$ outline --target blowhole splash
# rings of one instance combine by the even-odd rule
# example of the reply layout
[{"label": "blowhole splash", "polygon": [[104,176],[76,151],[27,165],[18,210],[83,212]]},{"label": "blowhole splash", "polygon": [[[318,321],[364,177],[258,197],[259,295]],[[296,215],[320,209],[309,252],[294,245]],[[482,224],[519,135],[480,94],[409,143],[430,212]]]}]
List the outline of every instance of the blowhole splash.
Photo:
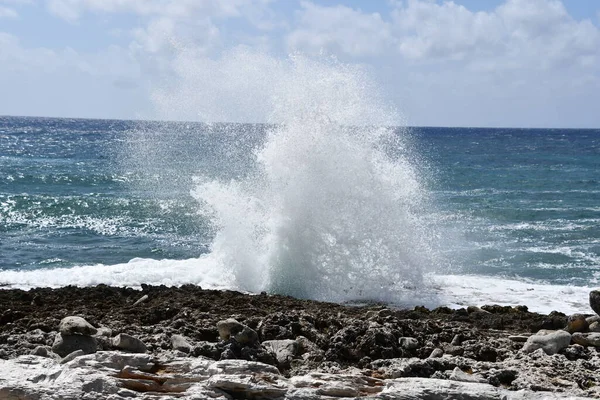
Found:
[{"label": "blowhole splash", "polygon": [[[252,172],[241,178],[221,180],[198,173],[192,195],[200,203],[200,212],[211,220],[216,233],[208,256],[215,267],[228,272],[237,288],[253,292],[266,291],[298,297],[340,302],[370,300],[402,303],[424,287],[424,273],[435,264],[431,225],[426,223],[427,194],[418,171],[412,163],[407,138],[397,126],[401,123],[399,116],[382,99],[375,85],[363,70],[331,60],[321,61],[294,55],[285,62],[245,53],[234,55],[241,67],[237,74],[249,72],[247,89],[256,88],[253,74],[267,73],[271,79],[261,75],[262,86],[258,94],[244,92],[238,74],[234,85],[221,85],[232,90],[232,96],[263,103],[259,108],[268,109],[266,138],[253,155]],[[188,79],[185,92],[205,87],[190,85]],[[222,70],[231,71],[228,60],[223,60]],[[210,115],[209,107],[197,112],[201,115]],[[195,93],[198,98],[205,99],[211,94]],[[159,97],[164,100],[170,98],[163,93]]]}]

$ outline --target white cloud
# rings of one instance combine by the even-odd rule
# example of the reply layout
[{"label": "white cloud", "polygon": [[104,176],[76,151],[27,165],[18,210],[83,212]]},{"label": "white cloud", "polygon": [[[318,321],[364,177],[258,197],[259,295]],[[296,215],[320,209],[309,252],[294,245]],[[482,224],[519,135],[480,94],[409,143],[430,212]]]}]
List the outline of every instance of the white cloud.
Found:
[{"label": "white cloud", "polygon": [[80,116],[97,117],[130,117],[134,115],[129,103],[138,94],[131,90],[139,84],[140,73],[138,64],[130,57],[127,49],[111,46],[96,53],[82,54],[68,47],[59,50],[44,48],[27,48],[13,35],[0,31],[0,91],[0,109],[2,113],[16,115]]},{"label": "white cloud", "polygon": [[[216,94],[212,99],[192,93],[183,85],[175,89],[186,93],[186,115],[196,115],[195,102],[208,103],[216,109],[209,118],[218,121],[233,114],[257,120],[261,110],[251,102],[239,108],[258,108],[247,115],[237,114],[234,108],[219,116],[219,82],[230,80],[229,91],[243,86],[242,78],[257,79],[261,74],[242,73],[248,66],[234,49],[243,45],[270,55],[282,56],[283,51],[300,50],[310,54],[331,53],[346,61],[368,64],[414,124],[451,125],[559,125],[568,118],[573,126],[582,120],[586,125],[600,124],[594,105],[600,102],[600,29],[592,21],[573,18],[560,0],[506,0],[495,9],[479,13],[451,1],[413,0],[391,1],[378,13],[367,12],[336,2],[305,2],[273,5],[271,0],[45,0],[47,11],[75,25],[83,18],[107,18],[114,14],[131,14],[137,26],[111,26],[119,41],[130,40],[127,46],[98,49],[95,54],[66,49],[24,48],[13,35],[0,34],[0,74],[10,72],[1,82],[35,80],[36,74],[71,86],[76,75],[81,87],[93,85],[92,81],[104,82],[103,90],[115,96],[126,90],[142,95],[145,85],[163,89],[172,81],[182,81],[182,76],[192,76]],[[0,7],[20,12],[16,4],[27,4],[31,0],[0,0]],[[238,64],[223,62],[225,55],[238,54]],[[127,110],[147,107],[147,98],[144,104],[127,105]],[[154,99],[173,106],[165,94]],[[228,67],[226,74],[213,70]],[[154,90],[155,94],[173,92]],[[561,111],[569,110],[571,117]]]},{"label": "white cloud", "polygon": [[301,50],[311,53],[318,53],[323,50],[335,53],[341,53],[359,57],[382,53],[391,40],[389,24],[385,22],[379,13],[366,14],[348,7],[340,5],[332,7],[319,6],[311,2],[306,1],[301,3],[302,10],[298,12],[298,26],[287,36],[287,45],[290,50]]},{"label": "white cloud", "polygon": [[271,0],[147,0],[46,0],[47,8],[51,13],[68,21],[75,22],[86,12],[97,13],[130,13],[145,16],[157,16],[180,19],[184,19],[199,15],[223,18],[242,17],[246,15],[256,16],[261,14]]},{"label": "white cloud", "polygon": [[452,60],[464,60],[471,63],[475,67],[493,64],[495,68],[551,68],[560,64],[597,65],[600,54],[600,31],[589,20],[577,21],[570,16],[560,1],[552,0],[509,0],[491,12],[473,12],[453,2],[437,3],[412,0],[396,9],[394,13],[394,25],[397,29],[399,54],[411,60],[429,62]]}]

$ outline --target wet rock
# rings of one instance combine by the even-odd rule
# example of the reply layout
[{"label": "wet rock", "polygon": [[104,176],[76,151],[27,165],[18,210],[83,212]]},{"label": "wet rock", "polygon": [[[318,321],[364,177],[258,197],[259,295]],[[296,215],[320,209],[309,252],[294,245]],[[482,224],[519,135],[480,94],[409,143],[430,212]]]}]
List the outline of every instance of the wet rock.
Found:
[{"label": "wet rock", "polygon": [[539,330],[536,334],[529,337],[522,349],[524,353],[530,353],[538,349],[542,349],[546,354],[550,355],[555,354],[569,345],[571,341],[571,334],[562,330],[553,331],[543,330]]},{"label": "wet rock", "polygon": [[97,352],[97,342],[93,337],[81,335],[63,335],[62,333],[58,333],[52,346],[52,351],[62,357],[64,357],[73,352],[81,349],[85,354],[91,354]]},{"label": "wet rock", "polygon": [[139,339],[124,333],[121,333],[112,339],[112,345],[116,348],[125,351],[133,353],[146,353],[147,349],[146,345]]},{"label": "wet rock", "polygon": [[589,324],[588,323],[585,316],[581,314],[574,314],[569,316],[565,330],[572,334],[576,332],[582,332],[588,329]]},{"label": "wet rock", "polygon": [[600,315],[600,290],[594,290],[590,292],[589,297],[589,301],[591,309],[597,314]]},{"label": "wet rock", "polygon": [[192,346],[185,337],[181,335],[176,334],[171,336],[171,344],[173,349],[176,350],[186,353],[191,353],[192,351]]},{"label": "wet rock", "polygon": [[75,316],[70,316],[62,319],[59,325],[58,329],[61,334],[66,335],[70,335],[79,334],[89,336],[93,335],[97,333],[97,329],[89,323],[83,318]]},{"label": "wet rock", "polygon": [[593,332],[591,333],[582,333],[578,332],[573,334],[572,338],[573,342],[574,342],[582,346],[589,347],[587,346],[596,347],[600,347],[600,333]]}]

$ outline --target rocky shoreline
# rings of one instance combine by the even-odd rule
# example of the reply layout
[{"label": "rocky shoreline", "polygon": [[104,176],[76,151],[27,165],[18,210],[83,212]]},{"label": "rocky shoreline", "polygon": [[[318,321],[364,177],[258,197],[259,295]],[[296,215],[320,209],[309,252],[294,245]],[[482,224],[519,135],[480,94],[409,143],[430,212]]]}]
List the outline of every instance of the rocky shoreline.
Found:
[{"label": "rocky shoreline", "polygon": [[111,399],[130,398],[153,399],[181,398],[200,399],[328,399],[353,398],[404,399],[463,399],[600,398],[600,295],[596,290],[590,294],[590,314],[570,316],[557,312],[546,315],[528,312],[527,307],[485,306],[454,310],[447,308],[401,310],[375,304],[360,307],[318,302],[267,294],[251,295],[230,291],[205,290],[189,284],[179,288],[146,286],[139,290],[101,285],[87,288],[66,287],[58,289],[0,290],[0,399]]}]

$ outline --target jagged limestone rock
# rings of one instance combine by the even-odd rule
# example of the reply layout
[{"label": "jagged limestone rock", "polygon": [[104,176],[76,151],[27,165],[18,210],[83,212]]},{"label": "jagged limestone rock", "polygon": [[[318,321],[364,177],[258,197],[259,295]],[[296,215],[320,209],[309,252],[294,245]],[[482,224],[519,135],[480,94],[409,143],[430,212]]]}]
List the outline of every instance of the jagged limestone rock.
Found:
[{"label": "jagged limestone rock", "polygon": [[571,341],[571,334],[562,330],[553,331],[545,330],[539,330],[536,334],[529,337],[522,349],[525,353],[530,353],[538,349],[543,349],[544,352],[549,355],[555,354],[569,345]]}]

